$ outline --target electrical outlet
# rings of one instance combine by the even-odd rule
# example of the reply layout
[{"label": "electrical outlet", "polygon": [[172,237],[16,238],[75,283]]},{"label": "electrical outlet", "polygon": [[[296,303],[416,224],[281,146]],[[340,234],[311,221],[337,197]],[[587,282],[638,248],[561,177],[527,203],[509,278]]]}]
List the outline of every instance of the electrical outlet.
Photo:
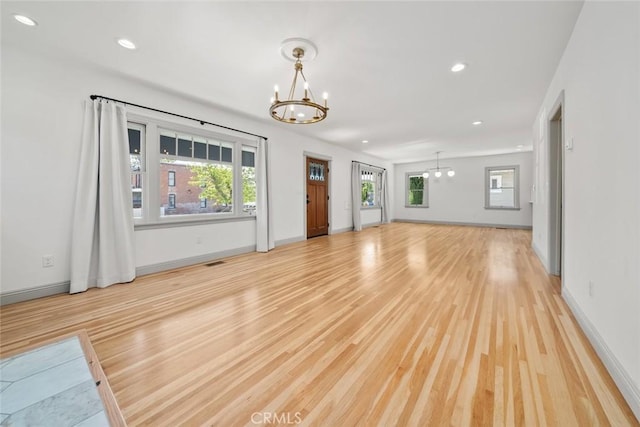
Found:
[{"label": "electrical outlet", "polygon": [[594,296],[594,288],[595,286],[593,281],[589,281],[589,287],[588,292],[589,290],[589,296],[592,297]]},{"label": "electrical outlet", "polygon": [[54,259],[53,255],[43,255],[42,260],[42,267],[45,268],[53,267],[54,265]]}]

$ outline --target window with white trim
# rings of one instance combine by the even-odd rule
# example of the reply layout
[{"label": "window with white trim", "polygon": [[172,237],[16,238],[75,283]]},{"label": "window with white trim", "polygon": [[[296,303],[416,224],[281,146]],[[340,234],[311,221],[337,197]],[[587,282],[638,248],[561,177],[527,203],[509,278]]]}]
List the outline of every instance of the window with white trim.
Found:
[{"label": "window with white trim", "polygon": [[382,174],[379,170],[363,167],[361,170],[361,207],[365,208],[380,207],[380,197],[379,193],[382,179]]},{"label": "window with white trim", "polygon": [[511,166],[485,167],[485,209],[519,209],[519,166]]},{"label": "window with white trim", "polygon": [[243,145],[242,150],[242,157],[241,162],[242,168],[243,212],[254,214],[256,207],[256,195],[257,197],[256,186],[255,161],[256,151],[254,147]]},{"label": "window with white trim", "polygon": [[428,178],[425,179],[422,172],[406,172],[405,186],[406,192],[405,191],[406,198],[405,203],[405,207],[428,207]]},{"label": "window with white trim", "polygon": [[251,141],[210,132],[200,129],[143,118],[134,115],[128,125],[132,182],[133,215],[137,224],[164,223],[245,216],[254,214],[256,207],[256,190],[255,167],[256,144]]},{"label": "window with white trim", "polygon": [[130,124],[128,127],[128,133],[130,158],[131,180],[131,184],[133,211],[133,218],[142,218],[143,201],[142,194],[143,175],[145,167],[144,154],[143,150],[145,137],[145,127],[137,124]]}]

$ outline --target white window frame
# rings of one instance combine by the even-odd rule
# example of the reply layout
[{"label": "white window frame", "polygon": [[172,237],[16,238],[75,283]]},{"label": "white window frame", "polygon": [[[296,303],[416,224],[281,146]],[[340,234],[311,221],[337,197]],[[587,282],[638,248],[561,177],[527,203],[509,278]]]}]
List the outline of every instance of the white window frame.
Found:
[{"label": "white window frame", "polygon": [[[243,211],[242,176],[241,172],[242,150],[243,144],[257,150],[257,141],[183,124],[134,113],[127,113],[128,127],[139,129],[142,126],[144,138],[141,142],[141,155],[143,164],[142,185],[143,214],[141,218],[134,218],[134,225],[139,226],[148,226],[152,228],[194,223],[219,222],[255,219],[255,215]],[[233,156],[232,160],[233,170],[233,212],[211,213],[200,213],[180,215],[160,215],[160,129],[173,131],[199,137],[215,140],[219,142],[233,145]],[[164,156],[167,157],[185,159],[181,156]],[[195,158],[194,161],[205,160]]]},{"label": "white window frame", "polygon": [[[429,178],[424,178],[423,172],[407,172],[405,175],[405,207],[410,208],[429,208],[429,190],[428,192],[429,184]],[[413,205],[409,203],[410,184],[410,178],[415,176],[423,177],[424,181],[423,190],[423,203],[420,205]]]},{"label": "white window frame", "polygon": [[[365,166],[362,166],[360,176],[360,188],[362,192],[362,185],[364,181],[361,176],[366,172],[374,174],[375,179],[372,181],[374,184],[374,205],[370,206],[362,206],[362,200],[360,203],[360,210],[375,209],[381,209],[380,192],[381,188],[382,176],[382,170]],[[361,196],[359,199],[361,200]]]},{"label": "white window frame", "polygon": [[[520,210],[520,188],[519,165],[510,165],[508,166],[499,166],[485,167],[485,179],[484,183],[485,191],[485,209],[492,210]],[[498,188],[492,188],[491,183],[491,171],[507,170],[511,169],[514,171],[514,206],[495,206],[491,205],[491,193],[502,193],[502,181],[500,176],[500,181],[498,184]]]}]

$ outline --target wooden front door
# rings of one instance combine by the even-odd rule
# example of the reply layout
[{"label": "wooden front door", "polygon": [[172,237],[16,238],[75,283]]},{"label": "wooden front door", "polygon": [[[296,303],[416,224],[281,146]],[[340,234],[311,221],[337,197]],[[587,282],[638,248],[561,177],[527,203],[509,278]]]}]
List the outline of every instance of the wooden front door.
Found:
[{"label": "wooden front door", "polygon": [[328,234],[328,205],[329,201],[328,188],[329,170],[327,161],[307,157],[306,162],[306,183],[307,192],[306,197],[307,219],[307,238]]}]

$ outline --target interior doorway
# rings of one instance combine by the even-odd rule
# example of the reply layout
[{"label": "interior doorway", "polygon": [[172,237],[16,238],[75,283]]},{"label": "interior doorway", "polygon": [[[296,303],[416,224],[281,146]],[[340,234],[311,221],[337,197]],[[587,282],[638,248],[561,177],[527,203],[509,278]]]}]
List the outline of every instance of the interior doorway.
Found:
[{"label": "interior doorway", "polygon": [[550,209],[549,216],[550,220],[549,225],[549,261],[550,273],[558,276],[562,276],[563,252],[563,229],[564,217],[563,213],[564,173],[564,155],[563,102],[559,99],[550,116],[549,127],[549,166],[550,176],[549,185]]},{"label": "interior doorway", "polygon": [[329,226],[328,218],[329,196],[329,161],[308,157],[306,159],[306,209],[307,238],[310,238],[328,234]]}]

